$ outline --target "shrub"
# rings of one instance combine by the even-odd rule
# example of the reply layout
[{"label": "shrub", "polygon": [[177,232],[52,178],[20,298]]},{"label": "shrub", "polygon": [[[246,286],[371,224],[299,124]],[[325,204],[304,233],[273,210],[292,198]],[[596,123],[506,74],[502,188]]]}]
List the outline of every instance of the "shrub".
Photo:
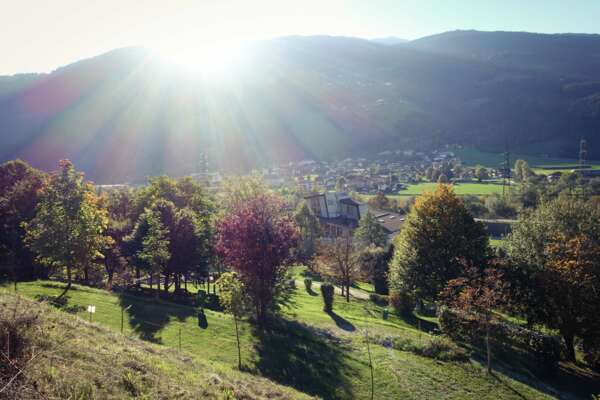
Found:
[{"label": "shrub", "polygon": [[588,337],[583,339],[583,347],[584,359],[587,364],[593,369],[600,370],[600,337]]},{"label": "shrub", "polygon": [[[558,337],[543,334],[506,321],[492,322],[490,329],[490,338],[496,351],[502,351],[513,355],[520,349],[532,354],[537,365],[552,371],[557,365],[561,355],[562,349],[561,343]],[[479,347],[484,346],[485,327],[481,326],[479,320],[471,315],[446,308],[442,308],[439,315],[439,322],[442,332],[454,340],[472,344]]]},{"label": "shrub", "polygon": [[398,292],[392,292],[389,298],[389,304],[393,307],[396,314],[404,316],[410,316],[414,310],[415,304],[414,300],[408,292],[404,291],[400,291]]},{"label": "shrub", "polygon": [[385,347],[390,347],[396,350],[410,352],[420,356],[434,359],[442,361],[448,361],[465,362],[469,360],[469,356],[465,350],[446,337],[435,337],[421,341],[416,342],[410,338],[394,336],[384,338],[376,336],[374,340]]},{"label": "shrub", "polygon": [[334,286],[331,284],[327,283],[323,283],[320,288],[324,303],[324,311],[329,313],[332,312],[333,308],[334,294]]},{"label": "shrub", "polygon": [[304,284],[307,292],[311,292],[312,290],[312,279],[310,278],[305,278],[304,280]]},{"label": "shrub", "polygon": [[390,303],[389,302],[388,296],[374,293],[373,293],[369,295],[369,299],[374,303],[380,306],[386,306]]}]

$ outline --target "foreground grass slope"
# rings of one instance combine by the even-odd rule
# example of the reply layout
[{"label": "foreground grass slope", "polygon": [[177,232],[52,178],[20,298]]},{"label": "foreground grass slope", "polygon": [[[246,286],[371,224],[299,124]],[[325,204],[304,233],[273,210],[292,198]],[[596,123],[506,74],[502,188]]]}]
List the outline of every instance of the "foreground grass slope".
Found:
[{"label": "foreground grass slope", "polygon": [[99,323],[91,323],[48,306],[3,292],[0,296],[0,313],[12,312],[14,306],[40,314],[42,322],[34,339],[35,348],[43,350],[26,371],[29,386],[37,389],[23,394],[24,398],[73,399],[122,399],[133,398],[156,399],[196,399],[200,398],[229,399],[305,399],[309,397],[292,389],[275,384],[266,379],[233,370],[229,366],[207,361],[197,355],[150,343],[133,336],[124,336]]},{"label": "foreground grass slope", "polygon": [[[347,305],[338,295],[334,305],[335,314],[323,313],[320,295],[315,292],[307,292],[299,281],[292,303],[284,311],[284,317],[271,329],[261,332],[255,331],[247,324],[242,325],[242,356],[245,369],[250,373],[321,398],[361,399],[370,397],[370,376],[365,338],[365,328],[372,337],[393,336],[423,344],[432,338],[425,331],[436,326],[424,318],[420,324],[423,331],[417,329],[417,321],[404,321],[392,315],[387,321],[381,318],[382,309],[368,301],[355,298]],[[228,367],[238,364],[233,322],[230,316],[217,311],[206,310],[207,324],[199,328],[196,308],[138,296],[120,295],[76,285],[62,309],[80,315],[80,319],[67,318],[70,324],[56,329],[68,332],[71,325],[80,327],[85,334],[80,348],[69,351],[74,357],[80,353],[93,360],[89,354],[103,351],[107,357],[122,357],[123,366],[127,362],[129,343],[136,343],[156,351],[157,358],[146,359],[154,369],[164,364],[163,358],[172,359],[164,368],[176,386],[186,379],[185,390],[202,386],[214,372],[225,385],[236,380],[244,382],[246,387],[266,385],[280,396],[293,398],[296,394],[257,378],[254,382],[249,375],[236,373]],[[504,365],[500,371],[489,377],[477,361],[463,362],[440,361],[371,343],[375,382],[375,398],[438,399],[512,399],[589,398],[589,388],[581,387],[581,393],[573,392],[572,385],[543,384],[527,371],[510,371],[510,365]],[[19,284],[19,292],[31,298],[59,294],[63,284],[45,281]],[[118,332],[121,327],[121,308],[132,306],[124,315],[124,332],[162,345],[151,345],[110,332],[101,325]],[[90,304],[97,306],[93,325],[81,320],[89,318],[84,308]],[[91,332],[100,332],[108,338],[105,342],[86,346],[87,341],[92,342]],[[53,311],[55,321],[65,319]],[[82,379],[94,383],[92,375]],[[180,336],[182,352],[178,353]],[[186,360],[195,364],[185,365]]]}]

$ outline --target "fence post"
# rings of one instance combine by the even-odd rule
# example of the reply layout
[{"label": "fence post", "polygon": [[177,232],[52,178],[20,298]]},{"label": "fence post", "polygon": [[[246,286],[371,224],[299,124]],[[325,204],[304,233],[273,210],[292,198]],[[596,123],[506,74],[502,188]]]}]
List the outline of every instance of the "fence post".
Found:
[{"label": "fence post", "polygon": [[179,326],[179,350],[181,353],[181,326]]}]

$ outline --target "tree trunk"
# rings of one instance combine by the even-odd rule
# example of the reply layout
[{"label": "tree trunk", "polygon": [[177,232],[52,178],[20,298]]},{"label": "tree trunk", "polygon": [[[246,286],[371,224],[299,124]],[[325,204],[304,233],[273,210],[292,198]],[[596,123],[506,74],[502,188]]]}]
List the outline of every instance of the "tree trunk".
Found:
[{"label": "tree trunk", "polygon": [[107,273],[107,289],[110,290],[111,290],[113,285],[113,281],[114,271],[113,270],[109,270]]},{"label": "tree trunk", "polygon": [[136,286],[139,288],[141,285],[141,280],[140,282],[141,277],[141,273],[139,267],[136,267]]},{"label": "tree trunk", "polygon": [[85,285],[89,285],[89,267],[86,262],[86,264],[84,266],[84,281]]},{"label": "tree trunk", "polygon": [[574,341],[574,335],[569,333],[570,334],[565,334],[564,333],[563,338],[565,342],[567,352],[566,357],[567,361],[571,361],[575,363],[576,359]]},{"label": "tree trunk", "polygon": [[169,273],[165,273],[164,282],[164,292],[167,293],[169,288]]},{"label": "tree trunk", "polygon": [[184,275],[184,288],[187,293],[187,284],[188,278],[187,280],[187,275]]},{"label": "tree trunk", "polygon": [[151,273],[149,277],[149,284],[151,291],[153,288],[153,274]]},{"label": "tree trunk", "polygon": [[60,299],[65,296],[68,291],[71,287],[72,283],[72,276],[71,267],[69,266],[67,266],[67,285],[63,291],[57,298],[58,299]]},{"label": "tree trunk", "polygon": [[349,302],[350,302],[350,284],[348,281],[346,284],[346,301]]},{"label": "tree trunk", "polygon": [[241,349],[239,336],[238,325],[238,320],[236,315],[234,313],[234,319],[236,334],[237,345],[238,355],[238,369],[240,370],[242,369],[241,360]]}]

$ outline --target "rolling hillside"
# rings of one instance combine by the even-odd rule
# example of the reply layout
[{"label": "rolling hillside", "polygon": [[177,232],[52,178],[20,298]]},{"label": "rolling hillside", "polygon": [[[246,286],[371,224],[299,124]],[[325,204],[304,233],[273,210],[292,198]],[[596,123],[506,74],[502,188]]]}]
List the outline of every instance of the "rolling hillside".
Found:
[{"label": "rolling hillside", "polygon": [[391,45],[353,38],[323,36],[282,38],[254,43],[248,50],[248,59],[236,70],[217,79],[193,77],[159,59],[153,52],[139,48],[121,49],[60,68],[49,74],[0,77],[0,161],[20,157],[40,168],[51,169],[60,158],[70,158],[96,182],[109,183],[140,180],[149,175],[163,173],[184,174],[196,171],[203,152],[208,154],[210,164],[224,170],[245,171],[256,165],[308,158],[328,159],[369,153],[391,148],[429,148],[448,143],[468,144],[482,150],[503,151],[507,144],[516,152],[574,158],[580,137],[588,139],[590,158],[600,158],[600,35],[547,35],[507,32],[456,31]]}]

